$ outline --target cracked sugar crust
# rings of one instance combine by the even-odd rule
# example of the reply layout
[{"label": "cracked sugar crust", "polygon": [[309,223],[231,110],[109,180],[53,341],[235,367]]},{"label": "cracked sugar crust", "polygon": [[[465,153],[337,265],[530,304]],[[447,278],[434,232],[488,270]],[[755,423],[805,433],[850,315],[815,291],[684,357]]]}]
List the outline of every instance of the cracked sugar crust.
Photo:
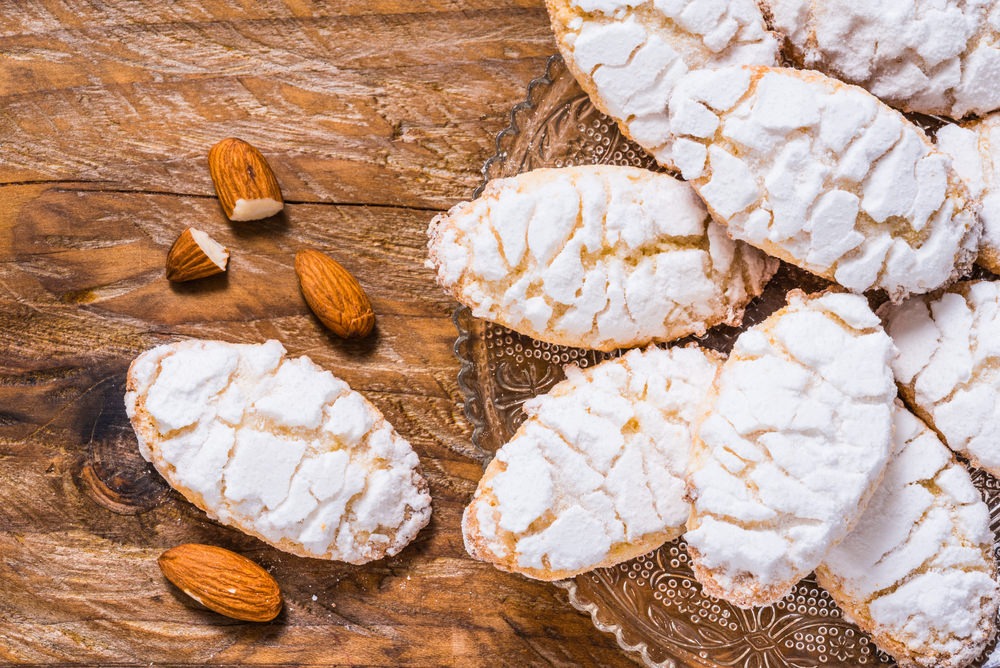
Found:
[{"label": "cracked sugar crust", "polygon": [[675,169],[667,104],[671,90],[679,78],[690,70],[740,64],[778,65],[778,37],[767,30],[761,13],[753,0],[545,0],[559,49],[568,67],[597,108],[617,122],[624,134],[643,147],[664,167]]},{"label": "cracked sugar crust", "polygon": [[777,261],[744,244],[730,240],[722,227],[714,223],[690,187],[670,176],[632,167],[585,166],[557,169],[541,169],[490,182],[477,200],[461,203],[433,219],[428,230],[430,266],[437,270],[437,282],[476,315],[540,340],[561,345],[606,350],[674,340],[692,334],[701,334],[716,324],[739,325],[746,304],[759,293],[777,268]]},{"label": "cracked sugar crust", "polygon": [[859,518],[885,468],[890,449],[892,404],[896,393],[889,365],[893,345],[863,297],[844,293],[828,293],[807,297],[797,290],[789,293],[789,305],[741,335],[715,380],[706,416],[697,429],[687,477],[687,489],[693,505],[685,536],[695,575],[707,592],[744,608],[778,601],[821,562],[828,550],[847,534]]},{"label": "cracked sugar crust", "polygon": [[1000,477],[1000,283],[982,280],[958,283],[942,293],[912,299],[896,307],[888,306],[879,311],[898,351],[892,364],[900,393],[907,405],[933,428],[950,448],[968,458],[973,465]]},{"label": "cracked sugar crust", "polygon": [[865,0],[765,0],[775,28],[785,33],[791,46],[791,57],[801,66],[822,71],[850,83],[862,86],[891,105],[907,111],[961,118],[969,114],[981,115],[1000,108],[1000,89],[996,84],[1000,74],[1000,4],[994,0]]},{"label": "cracked sugar crust", "polygon": [[939,129],[936,135],[936,144],[939,150],[952,158],[954,168],[964,181],[972,197],[982,203],[979,215],[984,227],[979,250],[978,263],[994,273],[1000,273],[1000,112],[962,125],[948,124]]},{"label": "cracked sugar crust", "polygon": [[583,370],[567,366],[567,377],[547,394],[530,399],[524,406],[527,419],[488,467],[463,518],[463,533],[468,554],[505,570],[544,580],[557,580],[638,557],[679,536],[689,515],[689,506],[684,497],[684,473],[691,441],[691,429],[720,362],[718,355],[692,346],[684,348],[632,350],[622,356]]},{"label": "cracked sugar crust", "polygon": [[882,288],[895,303],[912,293],[926,293],[951,282],[968,270],[976,257],[981,226],[966,188],[947,157],[937,151],[919,128],[860,88],[842,83],[818,73],[780,68],[734,67],[691,73],[678,82],[671,98],[671,124],[678,136],[675,146],[681,172],[705,201],[716,220],[726,223],[729,235],[856,292]]},{"label": "cracked sugar crust", "polygon": [[142,453],[175,489],[210,516],[285,551],[301,556],[360,564],[396,554],[430,521],[431,501],[417,455],[370,401],[306,357],[288,359],[281,344],[274,340],[258,345],[192,340],[157,347],[138,356],[129,369],[125,402]]},{"label": "cracked sugar crust", "polygon": [[872,635],[877,646],[892,655],[901,665],[934,668],[962,668],[978,658],[993,637],[999,596],[988,510],[966,469],[955,460],[931,429],[897,402],[894,414],[894,451],[883,479],[854,530],[828,554],[816,570],[817,582],[829,592],[848,617]]}]

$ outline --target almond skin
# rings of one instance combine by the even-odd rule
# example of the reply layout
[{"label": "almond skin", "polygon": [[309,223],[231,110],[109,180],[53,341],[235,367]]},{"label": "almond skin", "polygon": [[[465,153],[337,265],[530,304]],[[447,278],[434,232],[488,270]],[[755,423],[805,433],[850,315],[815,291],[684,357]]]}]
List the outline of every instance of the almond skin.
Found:
[{"label": "almond skin", "polygon": [[372,330],[375,322],[375,315],[370,302],[359,282],[339,263],[319,251],[309,249],[298,252],[295,259],[295,269],[303,296],[313,312],[324,325],[340,337],[349,339],[366,337]]},{"label": "almond skin", "polygon": [[269,573],[249,559],[223,548],[200,544],[183,544],[165,551],[158,559],[158,565],[167,579],[203,606],[228,617],[244,621],[265,622],[275,619],[282,607],[282,597],[278,584]]},{"label": "almond skin", "polygon": [[277,214],[283,207],[283,199],[279,185],[270,166],[260,151],[250,144],[237,138],[227,138],[217,143],[210,149],[208,157],[209,170],[221,205],[228,218],[234,221],[245,221],[261,219]]},{"label": "almond skin", "polygon": [[[173,282],[183,282],[215,275],[225,271],[230,252],[202,232],[193,228],[188,228],[178,238],[169,250],[166,263],[166,278]],[[212,259],[213,254],[218,260]],[[206,249],[203,244],[210,247]]]}]

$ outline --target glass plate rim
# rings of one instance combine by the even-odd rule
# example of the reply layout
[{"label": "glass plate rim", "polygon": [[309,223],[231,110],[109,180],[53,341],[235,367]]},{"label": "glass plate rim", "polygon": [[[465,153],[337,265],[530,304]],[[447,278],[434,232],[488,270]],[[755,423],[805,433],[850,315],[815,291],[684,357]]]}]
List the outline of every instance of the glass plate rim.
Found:
[{"label": "glass plate rim", "polygon": [[[474,317],[470,309],[460,305],[453,311],[453,322],[458,333],[453,352],[460,363],[458,383],[463,399],[463,412],[472,427],[472,455],[485,468],[501,444],[493,432],[495,418],[501,418],[492,402],[494,387],[490,384],[492,363],[487,352],[490,329],[486,321]],[[537,120],[533,114],[550,111],[549,98],[554,94],[563,101],[565,79],[573,80],[559,54],[546,58],[544,73],[529,82],[525,98],[510,110],[507,125],[495,136],[495,151],[481,166],[481,178],[473,192],[474,197],[480,195],[490,179],[532,168],[520,159],[520,153],[527,139],[529,151],[541,150],[541,145],[535,147],[533,123]],[[641,629],[630,623],[629,616],[619,617],[621,610],[612,600],[605,600],[602,588],[588,589],[588,582],[578,578],[553,583],[567,592],[569,602],[577,611],[589,615],[595,628],[614,636],[625,658],[656,668],[677,668],[691,666],[685,652],[693,649],[698,657],[708,659],[697,647],[704,647],[700,642],[678,654],[673,650],[643,636]],[[991,509],[991,530],[1000,532],[1000,505]],[[912,119],[931,134],[936,129],[922,117]],[[975,485],[986,494],[988,504],[990,495],[979,481]],[[543,166],[559,166],[560,162],[550,163],[543,158]],[[995,548],[1000,557],[1000,543]]]}]

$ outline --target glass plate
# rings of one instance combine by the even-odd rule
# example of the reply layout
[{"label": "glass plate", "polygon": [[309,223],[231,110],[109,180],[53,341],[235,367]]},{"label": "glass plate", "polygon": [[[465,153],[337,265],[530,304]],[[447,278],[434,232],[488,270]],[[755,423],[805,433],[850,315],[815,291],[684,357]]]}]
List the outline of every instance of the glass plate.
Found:
[{"label": "glass plate", "polygon": [[[832,600],[809,576],[785,598],[772,606],[744,610],[704,594],[690,570],[684,542],[678,539],[649,554],[611,568],[600,569],[557,584],[567,590],[573,606],[590,615],[597,629],[614,634],[623,649],[649,666],[712,668],[734,666],[758,668],[833,666],[894,666],[892,659],[877,649],[866,635],[846,620]],[[473,443],[485,466],[523,421],[523,401],[547,390],[564,377],[562,367],[571,362],[585,367],[615,355],[543,343],[472,316],[468,309],[460,306],[454,317],[459,333],[454,349],[461,363],[459,383],[465,398],[465,414],[474,427]],[[483,181],[474,193],[478,196],[487,181],[539,168],[589,164],[616,164],[658,169],[648,155],[621,135],[615,123],[595,109],[557,55],[548,60],[545,74],[529,84],[527,99],[512,109],[509,126],[496,137],[496,153],[482,166]],[[748,307],[743,326],[754,325],[785,304],[786,290],[799,286],[808,292],[826,287],[826,281],[784,264],[763,294]],[[977,470],[972,476],[988,500],[994,533],[1000,523],[1000,483]],[[719,326],[697,340],[702,345],[727,353],[741,329]]]}]

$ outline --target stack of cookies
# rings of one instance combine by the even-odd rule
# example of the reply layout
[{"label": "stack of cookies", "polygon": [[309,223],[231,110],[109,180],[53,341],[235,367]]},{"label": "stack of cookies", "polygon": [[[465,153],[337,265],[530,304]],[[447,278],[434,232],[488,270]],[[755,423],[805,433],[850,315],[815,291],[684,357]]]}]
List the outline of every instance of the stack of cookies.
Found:
[{"label": "stack of cookies", "polygon": [[[978,657],[994,637],[1000,596],[988,510],[970,478],[967,464],[1000,476],[1000,281],[966,279],[974,262],[993,272],[1000,264],[1000,115],[1000,11],[1000,2],[790,0],[610,0],[546,0],[562,57],[592,101],[669,172],[602,166],[543,169],[489,183],[481,196],[433,219],[430,228],[430,258],[440,284],[477,315],[543,341],[598,350],[632,349],[590,369],[568,368],[567,379],[525,405],[526,420],[489,466],[463,519],[466,546],[472,556],[530,577],[552,581],[634,558],[682,534],[703,590],[744,608],[776,602],[810,571],[856,624],[903,666],[966,666]],[[761,292],[781,260],[832,281],[831,288],[818,294],[788,293],[787,306],[741,334],[727,359],[698,347],[656,347],[721,324],[740,325],[744,307]],[[900,111],[948,116],[935,143]]]}]

